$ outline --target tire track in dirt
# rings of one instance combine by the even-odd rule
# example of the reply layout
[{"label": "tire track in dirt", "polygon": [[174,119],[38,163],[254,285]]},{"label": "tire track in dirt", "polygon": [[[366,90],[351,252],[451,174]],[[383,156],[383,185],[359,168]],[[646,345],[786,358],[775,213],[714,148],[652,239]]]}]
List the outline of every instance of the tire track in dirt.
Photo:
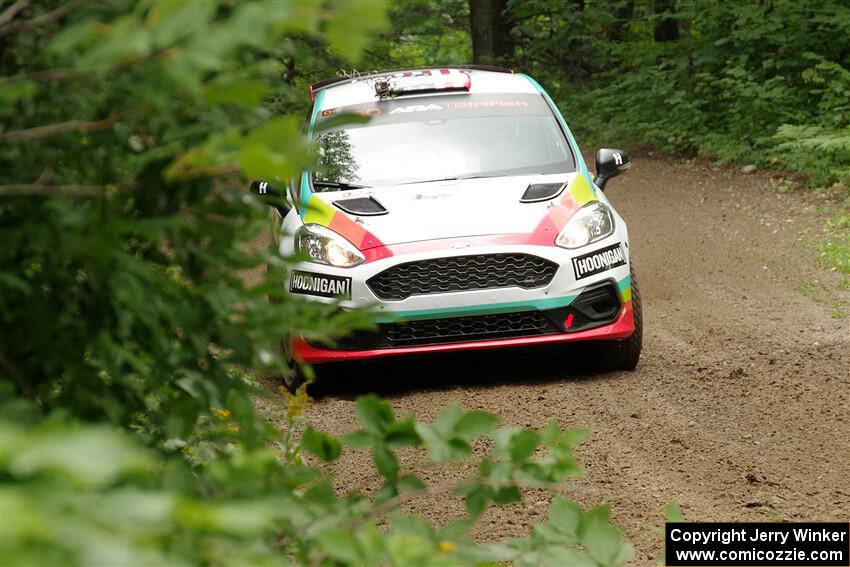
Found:
[{"label": "tire track in dirt", "polygon": [[[635,159],[630,174],[612,183],[608,195],[629,223],[632,251],[644,301],[646,331],[643,357],[636,372],[595,375],[575,369],[575,361],[558,348],[530,349],[394,361],[344,370],[308,414],[313,425],[336,434],[354,430],[353,401],[357,394],[373,390],[389,399],[398,414],[413,412],[421,419],[431,420],[442,405],[458,400],[466,409],[484,408],[499,415],[505,425],[542,427],[549,419],[590,428],[593,436],[576,453],[588,475],[565,483],[562,493],[588,506],[611,502],[613,519],[625,528],[637,551],[635,564],[653,564],[660,551],[664,503],[679,500],[688,520],[847,520],[850,498],[850,330],[847,319],[833,318],[834,309],[815,303],[794,288],[812,277],[835,289],[836,276],[815,267],[815,254],[797,241],[801,230],[818,230],[815,196],[773,192],[766,177],[737,175],[734,171],[646,157]],[[472,536],[487,541],[525,533],[530,525],[545,518],[549,497],[532,490],[522,503],[489,510]],[[338,467],[340,487],[376,488],[379,482],[365,453],[345,454]],[[412,502],[408,508],[442,523],[462,514],[463,503],[451,498]],[[454,467],[421,467],[422,456],[408,451],[402,465],[422,473],[433,484],[447,483],[471,470]]]}]

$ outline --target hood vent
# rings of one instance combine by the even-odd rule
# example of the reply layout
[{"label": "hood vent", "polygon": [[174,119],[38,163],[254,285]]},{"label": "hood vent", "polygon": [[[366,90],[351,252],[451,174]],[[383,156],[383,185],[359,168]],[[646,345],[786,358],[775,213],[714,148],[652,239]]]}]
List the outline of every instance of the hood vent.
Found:
[{"label": "hood vent", "polygon": [[354,215],[369,216],[386,215],[388,211],[382,204],[372,197],[361,197],[334,201],[333,204],[343,211]]},{"label": "hood vent", "polygon": [[566,186],[566,183],[545,183],[541,184],[530,184],[521,198],[520,202],[525,203],[545,201],[554,197],[561,193]]}]

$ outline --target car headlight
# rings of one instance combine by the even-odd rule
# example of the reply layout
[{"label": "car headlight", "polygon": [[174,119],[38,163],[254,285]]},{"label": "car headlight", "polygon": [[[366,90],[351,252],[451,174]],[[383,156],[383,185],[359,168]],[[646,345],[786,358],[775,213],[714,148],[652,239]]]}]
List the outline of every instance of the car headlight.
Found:
[{"label": "car headlight", "polygon": [[366,259],[355,246],[338,234],[320,225],[308,224],[300,227],[295,234],[295,251],[307,256],[310,261],[336,267],[349,268],[363,263]]},{"label": "car headlight", "polygon": [[598,201],[594,201],[575,212],[566,224],[554,242],[559,246],[570,249],[577,248],[602,239],[613,233],[614,229],[614,219],[609,207]]}]

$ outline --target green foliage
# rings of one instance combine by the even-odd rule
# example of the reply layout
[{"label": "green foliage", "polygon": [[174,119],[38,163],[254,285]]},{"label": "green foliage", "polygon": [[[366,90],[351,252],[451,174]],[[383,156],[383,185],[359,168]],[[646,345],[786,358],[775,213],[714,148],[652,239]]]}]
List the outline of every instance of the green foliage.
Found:
[{"label": "green foliage", "polygon": [[670,501],[665,507],[665,522],[681,522],[685,521],[680,505],[675,501]]},{"label": "green foliage", "polygon": [[792,169],[813,172],[813,183],[823,185],[835,181],[842,183],[845,187],[850,187],[850,126],[842,128],[831,128],[814,125],[806,125],[794,126],[785,124],[779,127],[774,139],[779,142],[777,149],[787,165]]},{"label": "green foliage", "polygon": [[[307,83],[357,52],[383,21],[378,3],[154,2],[79,3],[61,20],[46,19],[54,4],[35,0],[15,17],[34,24],[25,32],[0,25],[3,50],[0,69],[0,329],[0,555],[6,565],[160,564],[175,565],[288,565],[293,564],[470,565],[499,560],[524,565],[564,562],[613,566],[628,559],[630,550],[602,508],[586,512],[558,498],[548,532],[497,544],[477,545],[465,535],[485,508],[519,501],[525,487],[554,489],[579,471],[571,451],[585,433],[551,423],[543,432],[499,428],[496,416],[449,405],[432,424],[395,416],[389,404],[371,395],[358,399],[355,410],[362,428],[340,439],[303,423],[309,400],[303,388],[277,408],[288,422],[278,430],[257,414],[253,396],[278,404],[250,375],[285,371],[278,341],[288,331],[328,340],[371,324],[371,315],[295,299],[281,286],[289,260],[256,242],[267,226],[268,207],[241,189],[253,175],[284,183],[313,160],[295,118],[277,113],[303,109]],[[371,499],[358,491],[336,492],[332,464],[353,450],[368,451],[384,483]],[[449,463],[473,462],[473,476],[435,488],[404,467],[396,453],[401,447]],[[469,514],[441,527],[398,511],[405,501],[435,494],[463,497]]]},{"label": "green foliage", "polygon": [[516,41],[516,58],[520,68],[542,80],[555,91],[561,86],[585,80],[597,69],[604,64],[604,52],[600,47],[599,35],[602,29],[612,21],[607,4],[588,2],[581,9],[578,4],[571,5],[559,0],[508,0],[508,13],[514,24],[512,35]]},{"label": "green foliage", "polygon": [[844,274],[850,275],[850,213],[845,212],[836,215],[826,223],[826,227],[829,232],[834,238],[823,245],[822,251],[827,258],[828,263]]},{"label": "green foliage", "polygon": [[[654,13],[654,3],[647,0],[612,0],[604,2],[565,2],[561,0],[508,0],[506,12],[515,49],[512,65],[537,77],[555,97],[577,135],[590,145],[619,145],[647,143],[673,155],[698,156],[805,172],[814,187],[848,182],[850,105],[850,55],[844,42],[823,40],[850,36],[850,9],[844,1],[780,0],[768,2],[737,1],[709,4],[696,0],[677,0],[674,15],[681,39],[656,43],[653,33],[662,16]],[[392,32],[384,33],[367,48],[365,69],[462,63],[471,60],[467,2],[395,1],[389,10]]]},{"label": "green foliage", "polygon": [[[824,234],[815,244],[815,248],[819,253],[821,266],[842,274],[838,284],[839,289],[846,290],[850,289],[850,209],[846,200],[845,203],[826,213],[830,217],[825,221]],[[811,282],[807,282],[803,291],[817,302],[827,304],[833,308],[833,315],[837,318],[843,318],[848,316],[848,305],[845,295],[843,301],[826,299],[822,298],[820,292],[823,285],[816,280]]]},{"label": "green foliage", "polygon": [[[653,16],[651,2],[633,2],[633,15],[618,41],[610,41],[614,5],[590,3],[582,10],[563,15],[541,0],[537,17],[522,16],[530,5],[524,2],[516,5],[521,33],[531,35],[519,55],[526,59],[554,92],[578,136],[596,144],[650,143],[669,153],[702,156],[807,172],[814,186],[847,180],[850,76],[850,53],[841,42],[822,41],[824,37],[846,37],[850,31],[850,8],[842,1],[727,2],[710,6],[700,1],[680,0],[675,7],[682,39],[660,43],[652,40]],[[564,49],[575,42],[579,50]],[[557,39],[544,41],[540,34]]]},{"label": "green foliage", "polygon": [[[14,82],[51,63],[73,70],[69,84],[44,83],[38,90],[17,90],[31,99],[19,100],[2,136],[26,133],[53,120],[90,120],[98,126],[90,132],[65,132],[2,144],[0,182],[23,184],[42,178],[56,197],[6,197],[0,204],[0,235],[6,243],[0,252],[0,355],[8,377],[45,412],[59,409],[84,419],[142,428],[148,436],[177,443],[189,436],[200,416],[212,407],[226,407],[245,422],[233,435],[254,446],[264,442],[268,426],[256,418],[252,404],[242,403],[251,388],[231,372],[237,366],[280,371],[279,338],[288,327],[336,336],[368,321],[289,299],[279,285],[285,264],[272,248],[253,251],[251,244],[266,227],[266,207],[244,194],[244,181],[229,172],[286,180],[308,159],[295,119],[270,117],[265,109],[207,95],[223,84],[248,93],[257,82],[268,83],[275,64],[261,59],[255,50],[292,26],[320,25],[328,14],[314,14],[315,22],[289,4],[239,4],[222,16],[214,3],[140,3],[135,9],[112,15],[113,5],[81,8],[80,18],[28,52],[25,37],[13,49],[12,73],[2,80]],[[269,265],[267,277],[257,285],[248,285],[239,272]],[[63,195],[63,186],[94,187],[96,198],[75,198]],[[269,309],[267,296],[279,301],[279,308]]]},{"label": "green foliage", "polygon": [[342,448],[340,442],[334,438],[328,435],[318,431],[308,426],[304,432],[302,440],[303,448],[313,455],[326,462],[331,462],[339,458]]},{"label": "green foliage", "polygon": [[387,13],[391,26],[370,43],[365,51],[361,70],[367,70],[469,63],[472,59],[471,46],[469,36],[469,9],[467,0],[407,0],[392,2]]},{"label": "green foliage", "polygon": [[[357,400],[361,428],[343,439],[348,447],[372,452],[375,468],[386,479],[372,500],[354,490],[339,497],[332,488],[332,477],[302,463],[296,447],[250,449],[243,443],[229,442],[215,458],[193,457],[210,438],[197,438],[182,448],[188,459],[145,448],[135,437],[101,425],[84,425],[54,418],[29,429],[4,418],[0,466],[4,529],[0,543],[7,564],[229,564],[476,565],[484,561],[507,561],[517,565],[619,565],[631,558],[632,548],[622,541],[622,531],[610,524],[607,506],[585,512],[576,504],[557,496],[552,502],[549,521],[535,526],[529,536],[495,544],[476,544],[464,534],[487,507],[520,501],[523,487],[556,489],[561,481],[580,472],[572,458],[572,445],[585,434],[579,430],[563,430],[553,421],[542,434],[532,430],[494,429],[497,417],[480,411],[466,412],[454,405],[430,424],[415,421],[411,415],[399,420],[382,400],[368,395]],[[417,436],[419,430],[439,431],[452,439],[459,453],[472,455],[472,446],[488,438],[491,450],[478,459],[477,475],[447,485],[430,487],[416,474],[402,474],[394,449],[410,446],[433,454],[443,439]],[[408,500],[452,493],[466,499],[468,514],[441,527],[397,511]],[[299,445],[326,462],[341,456],[341,441],[308,426]],[[237,417],[220,410],[215,419],[233,424],[242,423]],[[384,519],[389,528],[377,528]]]}]

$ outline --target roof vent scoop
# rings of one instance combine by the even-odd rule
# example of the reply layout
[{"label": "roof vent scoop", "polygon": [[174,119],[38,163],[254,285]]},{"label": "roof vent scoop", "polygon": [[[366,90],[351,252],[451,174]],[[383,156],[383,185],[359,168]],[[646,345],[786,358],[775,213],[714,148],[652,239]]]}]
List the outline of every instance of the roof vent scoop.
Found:
[{"label": "roof vent scoop", "polygon": [[353,215],[370,216],[374,216],[387,214],[388,210],[377,200],[371,197],[365,197],[337,200],[332,203],[343,211]]},{"label": "roof vent scoop", "polygon": [[566,183],[560,182],[562,183],[553,183],[531,184],[529,185],[520,200],[522,203],[537,202],[548,200],[560,194],[566,186]]}]

